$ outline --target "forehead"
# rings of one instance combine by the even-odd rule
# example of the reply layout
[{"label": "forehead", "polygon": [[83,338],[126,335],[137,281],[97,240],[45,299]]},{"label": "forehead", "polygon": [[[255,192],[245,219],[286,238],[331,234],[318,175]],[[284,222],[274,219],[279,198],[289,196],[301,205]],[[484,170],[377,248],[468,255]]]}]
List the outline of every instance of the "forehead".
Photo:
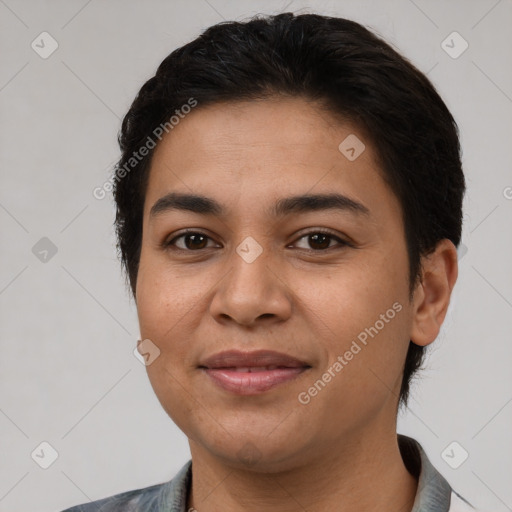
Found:
[{"label": "forehead", "polygon": [[269,212],[267,200],[285,195],[297,195],[309,192],[328,193],[335,188],[356,200],[366,192],[376,194],[390,194],[381,176],[372,142],[351,122],[341,122],[316,103],[300,98],[273,98],[265,100],[219,103],[203,107],[199,104],[166,134],[155,150],[152,160],[145,204],[145,216],[159,198],[173,191],[217,197],[219,202],[227,204],[237,201],[239,205],[249,208],[260,206]]},{"label": "forehead", "polygon": [[[290,159],[298,163],[305,163],[317,159],[320,154],[311,151],[313,145],[318,149],[330,150],[338,158],[338,145],[341,132],[353,133],[356,129],[349,123],[342,124],[317,103],[298,97],[272,97],[264,100],[241,101],[216,103],[202,107],[200,104],[167,133],[155,151],[154,159],[158,161],[162,158],[182,164],[184,158],[191,166],[196,159],[203,160],[207,151],[209,161],[216,163],[224,163],[227,158],[245,157],[249,155],[260,156],[254,163],[274,152],[274,161]],[[285,150],[284,154],[279,151],[276,149]]]}]

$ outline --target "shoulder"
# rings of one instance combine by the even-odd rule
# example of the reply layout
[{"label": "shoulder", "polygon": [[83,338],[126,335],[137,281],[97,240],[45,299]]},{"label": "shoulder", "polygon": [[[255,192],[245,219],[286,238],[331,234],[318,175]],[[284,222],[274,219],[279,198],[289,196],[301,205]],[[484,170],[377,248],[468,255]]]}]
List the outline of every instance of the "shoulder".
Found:
[{"label": "shoulder", "polygon": [[71,507],[62,512],[134,512],[143,510],[149,512],[157,511],[157,506],[159,498],[167,484],[164,483],[143,488],[124,492],[102,499],[95,501]]},{"label": "shoulder", "polygon": [[[74,506],[61,512],[160,512],[161,510],[183,510],[185,506],[191,482],[191,460],[189,460],[180,470],[173,479],[167,482],[124,492],[105,498],[87,503]],[[169,505],[173,506],[169,509]]]}]

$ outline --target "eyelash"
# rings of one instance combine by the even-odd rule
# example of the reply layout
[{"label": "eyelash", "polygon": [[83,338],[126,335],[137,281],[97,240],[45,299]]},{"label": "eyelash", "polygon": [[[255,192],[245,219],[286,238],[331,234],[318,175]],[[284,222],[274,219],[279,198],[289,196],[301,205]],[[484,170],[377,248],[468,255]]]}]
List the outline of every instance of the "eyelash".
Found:
[{"label": "eyelash", "polygon": [[[312,230],[306,233],[303,233],[294,243],[307,237],[316,234],[325,235],[338,242],[338,246],[327,247],[326,249],[299,249],[299,250],[311,253],[316,253],[329,252],[333,249],[341,249],[345,247],[349,247],[354,248],[354,245],[345,240],[342,239],[332,232],[324,228],[325,229],[320,229]],[[169,249],[174,251],[189,252],[189,253],[198,252],[208,249],[208,247],[195,250],[179,248],[175,246],[175,241],[190,234],[203,236],[211,240],[211,237],[201,231],[187,230],[179,234],[169,241],[164,241],[162,245],[164,249]]]}]

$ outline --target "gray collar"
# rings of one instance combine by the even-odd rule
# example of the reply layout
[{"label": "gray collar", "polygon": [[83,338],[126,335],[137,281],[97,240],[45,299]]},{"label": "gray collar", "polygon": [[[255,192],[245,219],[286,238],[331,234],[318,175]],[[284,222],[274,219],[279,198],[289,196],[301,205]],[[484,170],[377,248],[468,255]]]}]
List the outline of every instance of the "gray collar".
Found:
[{"label": "gray collar", "polygon": [[421,445],[414,439],[398,433],[398,442],[401,454],[408,471],[419,480],[414,503],[411,512],[448,512],[450,507],[451,494],[452,490],[445,478],[439,473],[431,463]]}]

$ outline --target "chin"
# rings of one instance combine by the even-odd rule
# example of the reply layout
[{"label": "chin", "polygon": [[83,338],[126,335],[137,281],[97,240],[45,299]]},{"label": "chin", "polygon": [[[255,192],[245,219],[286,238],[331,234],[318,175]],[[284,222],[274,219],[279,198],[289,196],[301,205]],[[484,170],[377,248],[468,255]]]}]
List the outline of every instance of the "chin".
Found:
[{"label": "chin", "polygon": [[[196,433],[193,439],[189,437],[192,456],[194,458],[194,452],[208,452],[209,456],[221,460],[223,464],[238,470],[244,470],[265,473],[276,473],[286,471],[303,464],[307,453],[311,454],[311,448],[303,443],[304,437],[299,435],[297,440],[287,432],[280,436],[273,439],[266,434],[258,434],[247,432],[238,432],[232,436],[220,426],[216,432],[208,432]],[[266,428],[257,431],[262,432],[271,431]],[[298,444],[301,439],[303,444]]]}]

